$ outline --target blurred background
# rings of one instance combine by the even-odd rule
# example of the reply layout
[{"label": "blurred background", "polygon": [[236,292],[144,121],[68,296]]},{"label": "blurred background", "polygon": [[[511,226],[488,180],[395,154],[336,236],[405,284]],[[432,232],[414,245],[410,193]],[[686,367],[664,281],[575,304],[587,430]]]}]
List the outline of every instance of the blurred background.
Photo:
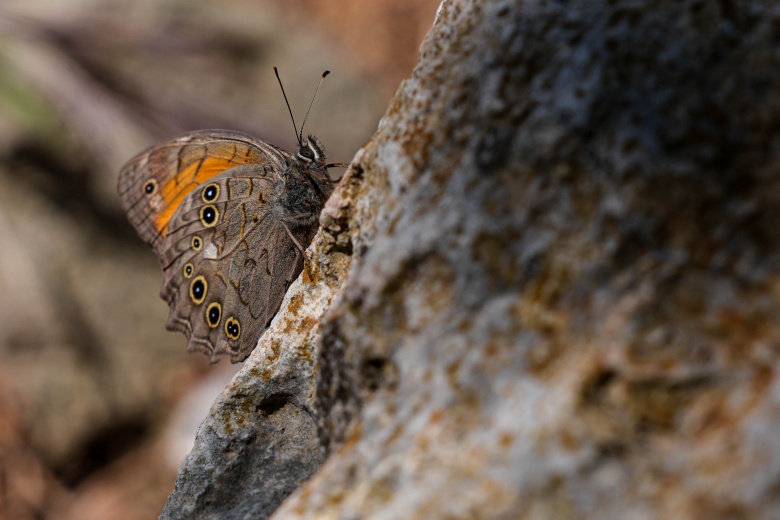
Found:
[{"label": "blurred background", "polygon": [[145,147],[183,131],[210,128],[238,129],[291,150],[296,139],[271,66],[278,66],[297,120],[301,121],[323,69],[331,69],[305,130],[318,136],[326,146],[331,160],[347,162],[373,133],[391,95],[416,64],[420,44],[435,15],[439,0],[390,0],[323,2],[312,0],[68,0],[2,0],[0,10],[0,324],[0,519],[155,519],[173,487],[178,463],[190,448],[196,428],[215,397],[241,365],[208,365],[206,357],[186,354],[184,336],[164,330],[168,307],[159,299],[160,269],[152,251],[136,237],[120,210],[115,188],[117,173],[124,162]]}]

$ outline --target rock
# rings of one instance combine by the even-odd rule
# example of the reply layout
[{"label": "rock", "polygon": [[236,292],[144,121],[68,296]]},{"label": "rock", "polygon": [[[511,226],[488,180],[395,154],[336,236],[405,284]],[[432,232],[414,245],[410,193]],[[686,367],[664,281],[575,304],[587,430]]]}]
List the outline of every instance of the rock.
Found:
[{"label": "rock", "polygon": [[[273,518],[776,518],[780,516],[780,381],[777,376],[780,332],[780,127],[780,56],[777,52],[779,10],[770,2],[547,2],[448,0],[443,3],[414,73],[398,90],[375,136],[362,150],[323,213],[323,230],[310,250],[315,276],[294,283],[279,316],[205,423],[162,518],[233,518],[262,517],[281,501],[281,480],[287,493],[324,459],[324,465],[276,511]],[[300,440],[283,446],[280,429]],[[273,407],[261,404],[281,394]]]}]

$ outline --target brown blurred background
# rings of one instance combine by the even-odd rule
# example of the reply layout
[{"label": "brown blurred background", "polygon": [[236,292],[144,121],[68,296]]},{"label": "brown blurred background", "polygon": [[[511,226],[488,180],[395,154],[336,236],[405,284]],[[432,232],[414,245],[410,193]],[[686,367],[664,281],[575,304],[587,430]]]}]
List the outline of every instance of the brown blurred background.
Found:
[{"label": "brown blurred background", "polygon": [[225,363],[210,367],[205,357],[185,354],[185,337],[163,330],[168,308],[158,297],[161,276],[155,256],[136,236],[120,212],[115,188],[117,171],[126,160],[146,146],[185,130],[216,128],[241,130],[290,149],[295,136],[271,66],[277,64],[299,123],[323,69],[331,69],[305,129],[324,141],[332,161],[348,161],[372,134],[392,93],[415,65],[419,46],[433,19],[439,0],[391,0],[323,2],[312,0],[164,0],[5,0],[0,6],[0,324],[0,519],[154,519],[174,484],[176,470],[212,400],[239,367]]}]

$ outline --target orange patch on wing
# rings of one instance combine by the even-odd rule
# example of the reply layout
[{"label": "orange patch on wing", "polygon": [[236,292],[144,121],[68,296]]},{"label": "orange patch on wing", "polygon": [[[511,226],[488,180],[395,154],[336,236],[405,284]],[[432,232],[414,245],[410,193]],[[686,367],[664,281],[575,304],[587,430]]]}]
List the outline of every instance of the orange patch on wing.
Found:
[{"label": "orange patch on wing", "polygon": [[232,167],[243,164],[255,164],[263,162],[261,156],[255,153],[247,153],[243,155],[234,155],[229,159],[222,157],[213,157],[209,156],[191,163],[175,175],[169,182],[165,184],[160,192],[164,202],[164,209],[155,219],[155,228],[163,236],[167,235],[169,221],[184,199],[188,195],[198,186],[213,177]]}]

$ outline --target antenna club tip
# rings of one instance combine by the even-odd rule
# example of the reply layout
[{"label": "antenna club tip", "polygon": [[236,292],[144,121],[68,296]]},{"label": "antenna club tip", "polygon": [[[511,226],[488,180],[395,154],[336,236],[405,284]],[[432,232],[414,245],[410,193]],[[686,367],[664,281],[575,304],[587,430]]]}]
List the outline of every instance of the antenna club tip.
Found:
[{"label": "antenna club tip", "polygon": [[330,74],[330,71],[329,70],[325,70],[322,75],[322,78],[324,78]]}]

